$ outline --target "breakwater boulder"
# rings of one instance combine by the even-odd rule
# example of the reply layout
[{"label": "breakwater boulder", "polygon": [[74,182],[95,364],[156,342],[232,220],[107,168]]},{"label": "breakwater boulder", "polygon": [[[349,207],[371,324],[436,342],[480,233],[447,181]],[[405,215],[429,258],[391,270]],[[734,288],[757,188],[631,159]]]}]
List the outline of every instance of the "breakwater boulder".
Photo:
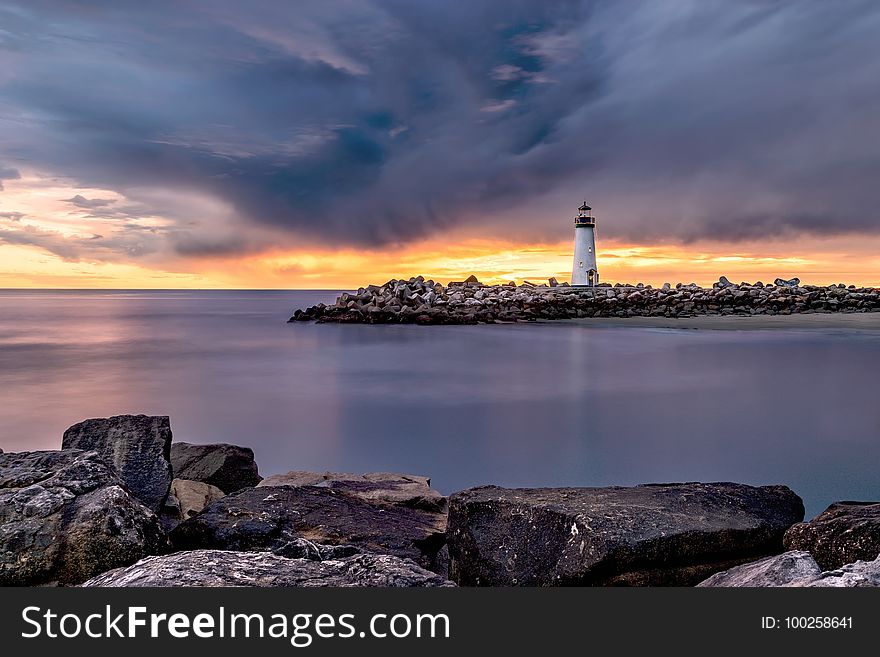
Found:
[{"label": "breakwater boulder", "polygon": [[822,570],[808,552],[800,551],[791,551],[778,555],[774,555],[754,562],[746,563],[713,575],[696,586],[700,587],[781,587],[799,585],[815,579],[821,575]]},{"label": "breakwater boulder", "polygon": [[786,533],[784,539],[785,547],[790,550],[803,550],[809,552],[820,566],[825,570],[832,570],[859,560],[872,561],[880,555],[880,503],[843,501],[835,503],[809,522],[795,524]]},{"label": "breakwater boulder", "polygon": [[876,559],[871,561],[857,561],[833,570],[823,572],[819,577],[805,584],[805,586],[816,587],[833,587],[837,588],[852,587],[880,587],[880,556]]},{"label": "breakwater boulder", "polygon": [[[707,579],[705,586],[877,586],[880,582],[880,557],[876,557],[877,503],[839,502],[809,523],[803,523],[804,506],[787,486],[752,486],[730,483],[647,484],[633,487],[510,489],[488,486],[461,491],[447,498],[432,488],[428,477],[393,473],[289,472],[229,494],[203,481],[174,479],[159,518],[134,495],[121,475],[139,449],[87,451],[78,449],[0,454],[0,585],[74,585],[86,581],[91,586],[447,586],[447,577],[460,585],[692,585]],[[115,441],[100,437],[114,434],[103,429],[96,434],[98,446],[140,445],[137,440]],[[256,474],[248,449],[243,470]],[[781,554],[789,545],[804,545],[802,550]]]},{"label": "breakwater boulder", "polygon": [[105,461],[115,469],[131,493],[154,512],[159,513],[169,492],[172,479],[170,452],[172,437],[169,418],[165,416],[121,415],[116,417],[88,419],[72,426],[63,433],[62,449],[96,450]]},{"label": "breakwater boulder", "polygon": [[85,587],[378,587],[435,587],[454,586],[451,582],[418,566],[412,561],[388,555],[360,554],[337,559],[286,558],[269,552],[252,552],[209,550],[197,550],[146,558],[130,566],[109,571],[84,583]]},{"label": "breakwater boulder", "polygon": [[18,585],[77,584],[101,572],[133,563],[147,555],[156,554],[167,549],[167,540],[155,514],[130,493],[114,468],[106,463],[97,452],[68,449],[60,451],[21,452],[0,455],[0,586]]},{"label": "breakwater boulder", "polygon": [[179,550],[208,549],[275,551],[284,554],[290,542],[304,539],[317,543],[355,546],[363,550],[412,559],[424,567],[433,570],[443,570],[438,556],[445,542],[446,514],[374,500],[370,501],[345,490],[318,486],[260,486],[233,493],[211,504],[200,513],[177,526],[170,534],[174,547]]},{"label": "breakwater boulder", "polygon": [[730,483],[648,484],[634,487],[513,489],[486,486],[455,493],[449,499],[448,540],[450,579],[461,585],[495,586],[614,585],[694,585],[716,572],[762,556],[781,553],[783,532],[804,517],[802,500],[784,485],[755,487]]},{"label": "breakwater boulder", "polygon": [[861,312],[880,311],[880,289],[840,284],[825,286],[803,285],[795,278],[766,285],[762,282],[736,284],[723,277],[710,288],[689,284],[665,285],[656,289],[649,285],[605,284],[594,287],[572,287],[566,283],[542,285],[530,284],[485,285],[473,278],[446,286],[420,276],[404,280],[393,279],[382,285],[371,285],[351,293],[342,293],[333,305],[321,304],[296,310],[290,320],[347,323],[469,324],[604,317],[691,317],[701,315],[788,315],[798,313]]},{"label": "breakwater boulder", "polygon": [[261,480],[253,452],[250,448],[227,444],[192,444],[184,442],[178,442],[171,445],[170,458],[175,477],[205,483],[216,487],[227,494],[246,488],[256,486]]},{"label": "breakwater boulder", "polygon": [[209,505],[225,496],[219,488],[203,482],[183,479],[173,479],[171,489],[159,516],[163,527],[166,531],[170,531],[181,522],[196,515]]},{"label": "breakwater boulder", "polygon": [[430,486],[430,478],[422,476],[392,473],[370,473],[362,474],[327,472],[321,473],[302,471],[292,471],[285,474],[270,476],[263,480],[258,486],[314,486],[325,487],[359,497],[367,501],[385,503],[422,510],[439,514],[446,513],[446,498]]},{"label": "breakwater boulder", "polygon": [[870,561],[858,561],[844,565],[836,569],[823,571],[810,554],[803,551],[791,551],[780,555],[772,556],[756,562],[744,564],[716,574],[700,583],[698,587],[831,587],[840,588],[880,586],[880,558]]}]

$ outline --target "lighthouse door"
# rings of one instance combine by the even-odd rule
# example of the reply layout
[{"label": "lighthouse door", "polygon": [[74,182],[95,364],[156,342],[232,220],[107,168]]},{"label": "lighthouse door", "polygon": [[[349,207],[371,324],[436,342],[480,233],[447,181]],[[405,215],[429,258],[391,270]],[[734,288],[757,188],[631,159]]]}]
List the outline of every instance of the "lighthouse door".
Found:
[{"label": "lighthouse door", "polygon": [[587,281],[589,286],[596,286],[598,282],[598,278],[597,271],[593,269],[589,269],[588,274]]}]

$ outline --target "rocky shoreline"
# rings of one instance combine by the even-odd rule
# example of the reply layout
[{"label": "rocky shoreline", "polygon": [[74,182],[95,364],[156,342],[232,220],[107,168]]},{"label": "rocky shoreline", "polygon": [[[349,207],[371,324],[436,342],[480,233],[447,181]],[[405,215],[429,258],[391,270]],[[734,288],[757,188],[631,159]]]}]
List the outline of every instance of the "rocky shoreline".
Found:
[{"label": "rocky shoreline", "polygon": [[82,421],[65,432],[61,450],[0,454],[0,586],[455,586],[663,585],[684,586],[880,586],[880,502],[838,502],[807,523],[801,499],[785,485],[753,486],[726,482],[650,484],[631,487],[510,489],[487,485],[443,496],[422,476],[388,473],[321,473],[294,471],[262,479],[250,448],[229,445],[174,444],[168,417],[125,416]]},{"label": "rocky shoreline", "polygon": [[736,284],[723,277],[709,289],[693,284],[666,284],[657,288],[641,284],[601,284],[596,287],[574,287],[551,278],[548,284],[537,285],[527,282],[518,286],[513,282],[503,285],[484,285],[473,276],[462,282],[444,285],[419,276],[404,280],[393,279],[382,285],[371,285],[339,296],[333,305],[320,304],[295,311],[289,322],[352,323],[481,324],[602,317],[651,317],[684,318],[702,316],[788,315],[806,313],[863,313],[880,311],[880,289],[842,284],[823,286],[801,284],[799,279],[776,279],[771,285],[761,282]]}]

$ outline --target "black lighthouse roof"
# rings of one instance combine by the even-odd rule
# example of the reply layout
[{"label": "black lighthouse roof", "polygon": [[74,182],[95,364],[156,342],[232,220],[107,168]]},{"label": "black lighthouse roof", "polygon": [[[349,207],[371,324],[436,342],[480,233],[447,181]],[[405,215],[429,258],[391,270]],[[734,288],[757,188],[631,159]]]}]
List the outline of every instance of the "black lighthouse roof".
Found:
[{"label": "black lighthouse roof", "polygon": [[590,211],[593,209],[585,203],[587,202],[585,200],[584,203],[578,209],[578,210],[583,212]]}]

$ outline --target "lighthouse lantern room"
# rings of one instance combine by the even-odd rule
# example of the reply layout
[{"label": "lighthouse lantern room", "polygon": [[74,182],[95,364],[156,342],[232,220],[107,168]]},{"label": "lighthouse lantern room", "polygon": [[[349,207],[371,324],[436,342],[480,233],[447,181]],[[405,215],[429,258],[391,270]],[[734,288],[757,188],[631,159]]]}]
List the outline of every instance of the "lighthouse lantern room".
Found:
[{"label": "lighthouse lantern room", "polygon": [[578,213],[575,219],[575,238],[574,259],[571,285],[576,286],[595,286],[599,283],[596,255],[595,230],[596,222],[592,214],[592,208],[584,202],[578,209]]}]

